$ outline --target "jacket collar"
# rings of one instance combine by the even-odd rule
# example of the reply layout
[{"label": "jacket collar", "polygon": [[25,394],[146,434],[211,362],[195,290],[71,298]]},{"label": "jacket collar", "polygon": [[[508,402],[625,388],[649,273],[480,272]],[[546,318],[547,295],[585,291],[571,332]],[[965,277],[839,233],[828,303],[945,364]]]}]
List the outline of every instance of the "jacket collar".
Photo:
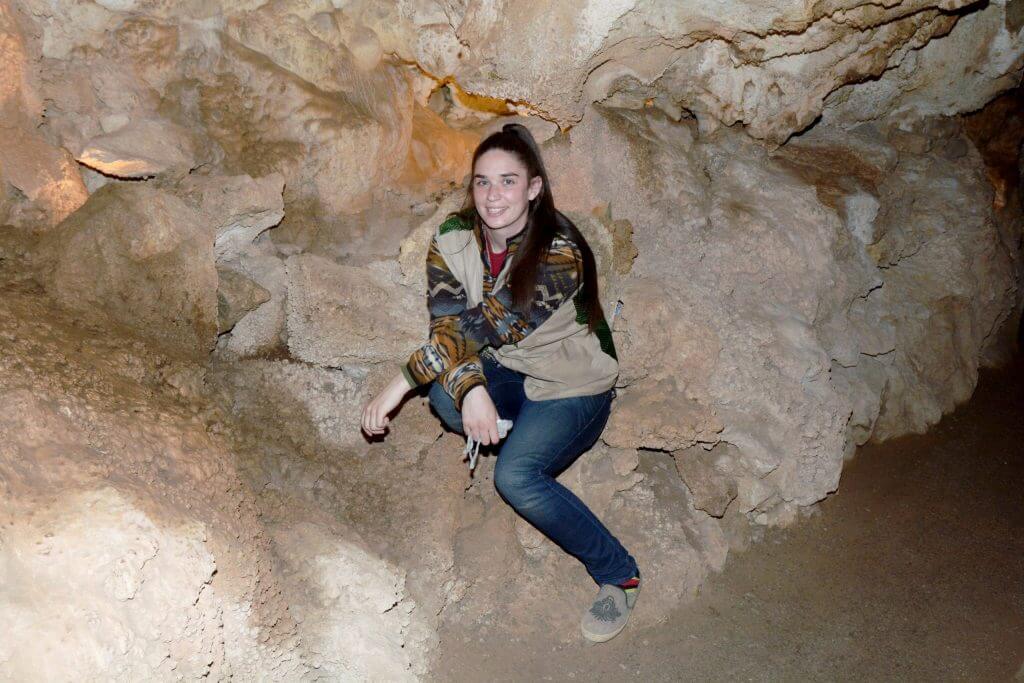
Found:
[{"label": "jacket collar", "polygon": [[[474,234],[476,238],[481,260],[485,267],[484,271],[487,277],[490,277],[489,262],[489,257],[487,254],[486,239],[483,233],[484,228],[478,225],[474,225]],[[510,263],[512,259],[522,242],[525,232],[525,228],[507,241],[506,245],[507,249],[506,263]]]},{"label": "jacket collar", "polygon": [[[525,228],[507,240],[506,245],[510,256],[516,250],[523,240],[526,231]],[[478,246],[482,254],[485,251],[486,239],[483,233],[484,229],[478,225],[474,227],[474,233],[477,239]]]}]

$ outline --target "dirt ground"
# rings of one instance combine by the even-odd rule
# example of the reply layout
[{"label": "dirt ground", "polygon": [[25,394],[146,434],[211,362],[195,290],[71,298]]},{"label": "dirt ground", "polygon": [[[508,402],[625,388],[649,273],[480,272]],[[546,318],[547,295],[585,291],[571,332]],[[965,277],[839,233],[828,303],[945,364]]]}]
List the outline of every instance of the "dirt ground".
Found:
[{"label": "dirt ground", "polygon": [[[762,542],[730,558],[725,571],[707,581],[698,598],[655,629],[626,631],[612,642],[597,647],[582,642],[556,647],[539,632],[482,641],[470,633],[445,632],[432,679],[456,681],[512,680],[773,681],[783,680],[1024,681],[1024,362],[1008,370],[984,372],[974,397],[925,435],[907,437],[861,449],[845,469],[839,491],[790,529],[770,531]],[[637,609],[659,596],[643,594]]]}]

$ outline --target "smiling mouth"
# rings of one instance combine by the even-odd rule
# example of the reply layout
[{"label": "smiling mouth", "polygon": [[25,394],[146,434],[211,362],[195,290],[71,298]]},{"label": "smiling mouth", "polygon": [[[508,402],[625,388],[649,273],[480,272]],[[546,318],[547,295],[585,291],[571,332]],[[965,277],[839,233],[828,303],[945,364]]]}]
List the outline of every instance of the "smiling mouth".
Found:
[{"label": "smiling mouth", "polygon": [[507,208],[497,208],[499,209],[486,208],[485,210],[488,216],[495,216],[499,215],[504,212]]}]

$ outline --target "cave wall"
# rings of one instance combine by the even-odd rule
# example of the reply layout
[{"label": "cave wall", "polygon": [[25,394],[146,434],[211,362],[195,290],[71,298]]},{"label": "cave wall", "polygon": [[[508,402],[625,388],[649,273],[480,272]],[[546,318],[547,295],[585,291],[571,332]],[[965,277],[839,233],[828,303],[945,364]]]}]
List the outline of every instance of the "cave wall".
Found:
[{"label": "cave wall", "polygon": [[463,200],[469,154],[482,135],[512,118],[529,126],[542,144],[558,203],[586,233],[599,261],[605,308],[623,303],[613,326],[622,361],[618,400],[602,440],[563,477],[632,549],[659,597],[635,615],[641,626],[663,618],[767,526],[788,524],[839,486],[843,463],[861,443],[924,430],[972,394],[979,365],[1007,359],[1021,308],[1020,119],[1012,94],[983,106],[1021,81],[1022,20],[1017,2],[765,3],[593,2],[213,2],[0,0],[0,272],[4,274],[3,401],[0,505],[0,616],[15,626],[0,648],[4,669],[129,679],[194,675],[397,679],[424,675],[439,632],[462,627],[499,638],[510,629],[544,629],[567,639],[590,588],[582,570],[511,512],[492,491],[493,457],[469,479],[457,436],[445,433],[419,396],[409,401],[384,442],[367,443],[358,432],[359,409],[426,335],[423,260],[432,229]]}]

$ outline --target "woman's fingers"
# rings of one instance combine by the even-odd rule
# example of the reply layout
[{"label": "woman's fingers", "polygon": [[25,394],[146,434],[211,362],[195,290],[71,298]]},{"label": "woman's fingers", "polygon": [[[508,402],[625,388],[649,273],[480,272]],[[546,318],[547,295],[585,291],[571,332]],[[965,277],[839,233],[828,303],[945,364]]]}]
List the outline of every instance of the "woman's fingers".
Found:
[{"label": "woman's fingers", "polygon": [[372,436],[376,434],[376,429],[373,424],[370,418],[367,416],[364,417],[361,425],[362,429],[368,436]]},{"label": "woman's fingers", "polygon": [[496,425],[496,420],[487,422],[482,425],[480,430],[481,436],[480,440],[482,444],[487,445],[495,444],[498,443]]},{"label": "woman's fingers", "polygon": [[499,441],[496,421],[497,417],[492,420],[486,419],[469,423],[463,423],[467,436],[481,443],[481,445],[488,445],[497,444]]},{"label": "woman's fingers", "polygon": [[363,431],[372,436],[378,435],[384,433],[389,422],[389,419],[382,409],[383,408],[375,399],[364,408],[361,418],[361,424]]},{"label": "woman's fingers", "polygon": [[369,402],[363,410],[362,408],[362,415],[359,416],[359,424],[362,428],[368,435],[373,433],[373,428],[370,424],[370,406]]}]

